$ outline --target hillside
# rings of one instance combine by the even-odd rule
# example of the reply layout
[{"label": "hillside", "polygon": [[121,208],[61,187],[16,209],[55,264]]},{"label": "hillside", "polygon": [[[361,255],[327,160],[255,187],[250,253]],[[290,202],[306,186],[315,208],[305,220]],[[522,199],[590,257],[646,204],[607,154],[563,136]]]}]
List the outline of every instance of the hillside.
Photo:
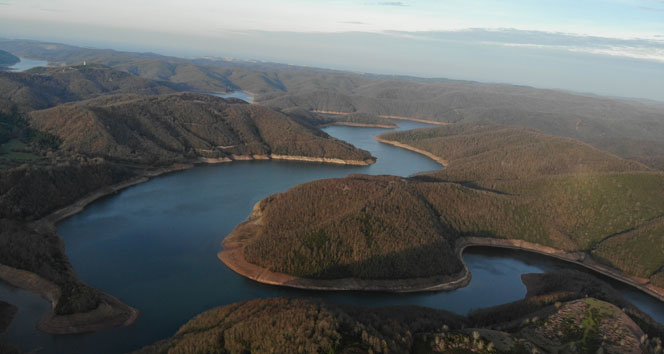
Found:
[{"label": "hillside", "polygon": [[19,62],[20,60],[21,59],[12,54],[6,51],[2,50],[0,50],[0,68],[2,67],[6,67],[11,66]]},{"label": "hillside", "polygon": [[294,107],[302,109],[408,117],[443,122],[486,123],[529,127],[551,135],[574,138],[620,156],[642,162],[659,169],[664,167],[664,106],[639,102],[512,85],[479,83],[475,82],[363,74],[269,63],[198,59],[187,59],[162,56],[152,53],[135,53],[77,47],[60,44],[28,41],[0,41],[0,48],[22,55],[70,65],[80,64],[85,60],[128,72],[141,77],[184,85],[187,89],[218,92],[241,89],[255,93],[260,104],[283,110]]},{"label": "hillside", "polygon": [[176,85],[165,82],[158,82],[137,77],[126,72],[116,70],[100,65],[81,65],[62,67],[35,68],[26,72],[0,72],[0,108],[7,113],[13,106],[17,106],[20,111],[48,108],[63,103],[87,99],[107,94],[127,93],[149,95],[175,92],[180,88]]},{"label": "hillside", "polygon": [[[9,114],[0,114],[0,250],[0,277],[16,286],[39,292],[53,303],[53,312],[40,321],[39,328],[50,333],[77,333],[130,324],[137,319],[137,311],[109,295],[87,285],[77,278],[65,253],[62,241],[55,233],[55,223],[61,218],[76,212],[95,199],[163,173],[190,168],[196,163],[228,162],[239,159],[287,159],[339,163],[370,164],[376,160],[368,153],[331,137],[319,130],[268,108],[246,104],[242,100],[224,99],[204,94],[187,93],[160,95],[104,95],[85,101],[79,101],[24,113],[15,110]],[[106,68],[93,68],[93,72],[118,73]],[[131,85],[118,88],[136,91],[136,87]],[[77,69],[76,76],[88,70]],[[63,82],[54,80],[56,86]]]},{"label": "hillside", "polygon": [[[661,326],[648,324],[648,316],[637,310],[602,282],[579,273],[549,274],[529,274],[523,278],[529,289],[526,299],[505,305],[473,311],[467,318],[443,311],[413,306],[370,308],[336,304],[312,299],[297,299],[283,298],[256,300],[229,305],[204,312],[181,327],[172,337],[141,349],[135,353],[198,353],[202,352],[255,353],[268,353],[278,347],[280,352],[299,353],[529,353],[537,352],[594,353],[601,349],[605,353],[654,353],[657,349]],[[546,289],[537,288],[537,283],[566,276],[574,286],[563,286],[557,281]],[[653,338],[640,341],[645,331]],[[584,282],[595,287],[583,287]]]},{"label": "hillside", "polygon": [[[630,275],[644,278],[635,282],[661,284],[662,255],[664,240],[656,235],[664,215],[664,176],[640,164],[622,159],[571,139],[550,136],[527,129],[491,126],[448,126],[385,134],[380,139],[407,144],[450,160],[445,169],[409,178],[378,176],[358,176],[310,182],[265,199],[258,204],[247,222],[237,227],[224,241],[220,258],[243,275],[243,268],[234,268],[236,259],[226,255],[236,252],[249,263],[275,273],[274,279],[262,274],[258,280],[293,286],[300,280],[278,281],[280,273],[307,279],[339,279],[339,284],[346,284],[345,278],[367,279],[378,282],[383,279],[430,278],[430,286],[453,279],[463,279],[464,274],[458,251],[468,237],[481,237],[528,241],[536,251],[540,245],[567,252],[571,260],[575,251],[591,255],[586,262],[599,261]],[[651,258],[635,252],[647,248]],[[304,286],[316,287],[319,282],[303,282]]]},{"label": "hillside", "polygon": [[155,165],[177,162],[187,162],[199,159],[233,159],[239,156],[263,156],[280,155],[347,160],[362,163],[371,159],[370,154],[329,136],[317,129],[303,126],[287,116],[263,107],[241,103],[235,100],[226,100],[209,95],[188,93],[162,96],[107,96],[87,101],[63,105],[46,110],[32,112],[28,117],[31,127],[58,137],[62,140],[61,149],[89,156],[97,156],[117,161]]}]

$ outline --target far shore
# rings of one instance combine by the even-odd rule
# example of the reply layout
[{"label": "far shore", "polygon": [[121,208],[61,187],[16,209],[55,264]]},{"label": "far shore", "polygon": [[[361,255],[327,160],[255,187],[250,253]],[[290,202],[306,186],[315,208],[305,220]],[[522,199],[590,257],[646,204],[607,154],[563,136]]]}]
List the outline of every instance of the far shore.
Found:
[{"label": "far shore", "polygon": [[[431,124],[436,125],[448,125],[452,123],[444,122],[434,121],[421,118],[392,115],[375,115],[381,118],[388,119],[403,120],[412,121]],[[327,110],[312,110],[312,112],[317,113],[323,114],[338,115],[348,115],[354,113],[352,112],[329,111]]]},{"label": "far shore", "polygon": [[[273,154],[269,155],[238,155],[222,158],[201,158],[190,163],[177,163],[170,166],[146,171],[141,175],[129,180],[97,190],[65,207],[61,208],[42,218],[31,223],[31,227],[40,232],[57,232],[57,222],[81,212],[89,204],[99,199],[135,185],[146,182],[153,178],[166,174],[190,169],[198,165],[224,163],[247,160],[283,160],[313,162],[334,164],[367,166],[376,162],[375,157],[364,160],[347,160],[335,158],[322,158],[302,156],[293,156]],[[50,334],[72,334],[102,330],[120,326],[130,326],[138,319],[139,311],[109,294],[100,291],[103,300],[101,306],[94,310],[86,313],[78,313],[66,316],[56,316],[51,312],[45,315],[37,325],[38,329]],[[57,285],[31,272],[6,266],[0,263],[0,278],[13,286],[38,293],[42,297],[50,302],[54,308],[60,296],[60,290]]]},{"label": "far shore", "polygon": [[395,129],[399,127],[395,124],[391,125],[387,124],[369,123],[365,123],[343,122],[332,122],[334,123],[324,124],[317,127],[322,128],[330,126],[339,126],[362,127],[375,128],[388,129]]}]

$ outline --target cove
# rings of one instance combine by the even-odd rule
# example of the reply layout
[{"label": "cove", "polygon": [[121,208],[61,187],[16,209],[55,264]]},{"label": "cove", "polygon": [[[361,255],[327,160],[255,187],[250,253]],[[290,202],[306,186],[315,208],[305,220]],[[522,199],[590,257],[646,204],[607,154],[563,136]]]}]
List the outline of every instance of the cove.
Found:
[{"label": "cove", "polygon": [[[50,305],[34,294],[0,284],[0,298],[20,307],[18,317],[3,336],[27,350],[44,347],[43,353],[119,353],[134,350],[171,335],[183,324],[197,314],[213,307],[256,298],[291,296],[315,296],[338,302],[369,306],[380,306],[409,304],[445,309],[464,314],[474,308],[486,307],[520,299],[526,294],[520,279],[520,274],[576,267],[567,263],[535,254],[502,249],[470,248],[463,255],[474,277],[468,287],[449,292],[398,294],[355,292],[315,292],[263,285],[241,277],[223,265],[216,257],[222,239],[248,216],[254,203],[271,194],[281,192],[295,185],[320,178],[342,177],[352,173],[407,175],[440,168],[435,162],[416,153],[376,142],[373,137],[388,130],[381,129],[331,126],[325,129],[327,133],[371,152],[379,160],[375,165],[358,167],[282,161],[244,161],[200,167],[159,177],[97,201],[83,211],[58,224],[58,233],[64,239],[70,259],[81,279],[141,310],[141,317],[134,325],[96,333],[65,336],[53,336],[36,331],[33,326]],[[633,302],[660,321],[664,321],[664,305],[644,294],[612,281]],[[428,125],[405,121],[396,121],[402,129],[411,129]]]},{"label": "cove", "polygon": [[6,68],[8,71],[21,72],[37,67],[45,67],[48,65],[48,61],[39,60],[24,58],[19,58],[20,62]]}]

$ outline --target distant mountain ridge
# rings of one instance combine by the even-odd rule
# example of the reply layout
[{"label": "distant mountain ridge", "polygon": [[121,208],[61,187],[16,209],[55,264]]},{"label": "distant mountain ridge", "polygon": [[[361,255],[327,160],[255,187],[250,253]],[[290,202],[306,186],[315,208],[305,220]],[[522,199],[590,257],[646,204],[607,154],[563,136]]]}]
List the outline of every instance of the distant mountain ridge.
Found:
[{"label": "distant mountain ridge", "polygon": [[76,47],[58,44],[27,41],[0,41],[0,48],[60,63],[76,64],[85,60],[110,66],[142,77],[185,85],[191,90],[218,91],[247,90],[257,94],[257,103],[279,109],[298,108],[308,110],[333,111],[351,113],[356,112],[418,118],[443,122],[486,123],[525,126],[553,135],[575,138],[623,157],[639,161],[659,169],[664,169],[664,109],[663,105],[512,85],[381,75],[363,74],[269,63],[256,63],[216,60],[175,58],[149,53],[132,53]]},{"label": "distant mountain ridge", "polygon": [[0,107],[7,113],[14,105],[21,111],[49,108],[59,104],[87,99],[98,96],[108,94],[128,93],[137,94],[156,94],[171,93],[182,90],[177,85],[167,82],[157,82],[137,77],[126,72],[116,70],[100,65],[91,64],[63,67],[35,68],[26,72],[17,73],[9,72],[0,72]]}]

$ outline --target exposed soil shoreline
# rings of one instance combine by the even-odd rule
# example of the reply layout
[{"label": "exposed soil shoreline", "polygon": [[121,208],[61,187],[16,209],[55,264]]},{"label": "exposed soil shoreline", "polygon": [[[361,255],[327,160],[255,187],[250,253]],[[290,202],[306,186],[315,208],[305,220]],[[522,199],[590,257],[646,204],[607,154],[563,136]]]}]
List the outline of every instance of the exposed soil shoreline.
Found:
[{"label": "exposed soil shoreline", "polygon": [[443,167],[448,165],[449,163],[448,161],[437,156],[427,151],[416,148],[412,146],[394,141],[384,139],[377,136],[373,139],[379,142],[391,145],[398,147],[418,153],[428,157],[433,160],[442,165]]},{"label": "exposed soil shoreline", "polygon": [[[248,220],[238,226],[222,242],[224,249],[216,255],[221,261],[238,274],[261,283],[313,290],[328,290],[404,292],[414,292],[452,290],[464,287],[470,282],[472,276],[462,256],[465,248],[478,246],[515,249],[544,255],[579,265],[634,287],[664,302],[664,289],[656,286],[647,279],[629,275],[619,270],[598,262],[585,252],[569,252],[517,239],[502,239],[478,237],[466,237],[458,239],[455,245],[455,253],[463,265],[463,269],[459,274],[446,276],[437,276],[425,278],[397,279],[397,280],[345,278],[339,279],[309,279],[271,271],[247,261],[244,257],[244,245],[242,240],[248,238],[261,222],[260,201],[254,208]],[[377,141],[410,150],[424,155],[446,167],[447,161],[431,153],[409,145],[375,137]]]},{"label": "exposed soil shoreline", "polygon": [[[387,119],[404,120],[412,121],[437,125],[447,125],[451,123],[428,120],[420,118],[392,115],[375,115],[381,118]],[[351,112],[329,111],[325,110],[312,110],[311,112],[323,114],[338,115],[348,115],[353,113]]]},{"label": "exposed soil shoreline", "polygon": [[585,252],[567,252],[521,240],[478,237],[466,237],[458,239],[455,245],[455,253],[463,265],[463,270],[459,273],[452,275],[442,275],[423,278],[397,279],[365,279],[353,278],[331,279],[315,279],[303,278],[273,271],[249,262],[244,257],[244,245],[242,241],[261,221],[261,215],[253,212],[249,220],[239,225],[223,242],[224,249],[217,254],[218,258],[232,270],[245,277],[261,283],[311,290],[352,291],[376,291],[401,293],[435,291],[453,290],[467,286],[473,276],[463,258],[463,252],[470,247],[483,247],[506,248],[530,252],[555,258],[579,265],[632,286],[664,302],[664,289],[656,287],[646,279],[631,276],[602,264],[596,261]]},{"label": "exposed soil shoreline", "polygon": [[[167,167],[149,170],[134,178],[96,191],[36,221],[30,223],[30,227],[41,232],[57,232],[56,223],[80,212],[89,204],[99,199],[135,185],[146,182],[155,177],[192,168],[198,165],[224,163],[247,160],[282,160],[365,166],[375,163],[376,159],[372,158],[364,160],[348,160],[333,158],[321,158],[301,156],[273,155],[235,155],[229,158],[202,158],[191,163],[177,163]],[[44,315],[37,325],[38,329],[51,334],[73,334],[103,330],[119,326],[128,326],[134,323],[139,317],[139,311],[109,294],[100,291],[102,300],[100,305],[97,309],[84,313],[80,313],[64,316],[56,316],[52,311]],[[38,293],[42,297],[51,303],[54,310],[61,293],[60,288],[55,284],[31,272],[10,267],[0,263],[0,278],[13,286]]]}]

